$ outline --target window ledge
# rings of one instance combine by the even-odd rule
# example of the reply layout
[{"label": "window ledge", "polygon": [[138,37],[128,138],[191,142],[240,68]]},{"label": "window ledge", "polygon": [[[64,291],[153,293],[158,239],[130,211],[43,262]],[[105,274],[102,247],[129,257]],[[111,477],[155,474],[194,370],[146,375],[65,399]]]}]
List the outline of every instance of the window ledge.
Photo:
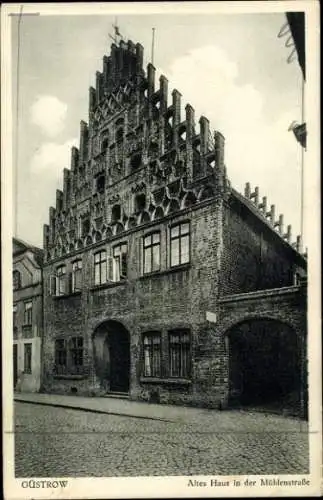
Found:
[{"label": "window ledge", "polygon": [[88,377],[88,375],[84,374],[75,375],[69,374],[57,374],[52,376],[55,379],[73,380],[80,380],[87,379]]},{"label": "window ledge", "polygon": [[82,291],[75,291],[77,292],[67,293],[69,294],[56,295],[52,296],[54,300],[68,298],[75,296],[80,296],[82,293]]},{"label": "window ledge", "polygon": [[190,269],[191,265],[191,263],[185,263],[187,264],[182,264],[177,266],[171,267],[165,270],[152,272],[150,273],[145,274],[139,277],[140,280],[148,279],[152,277],[162,276],[168,274],[183,271]]},{"label": "window ledge", "polygon": [[189,379],[179,378],[171,378],[151,377],[140,377],[140,382],[147,383],[153,383],[168,384],[189,385],[193,382]]},{"label": "window ledge", "polygon": [[91,287],[90,290],[93,291],[109,288],[113,288],[128,283],[128,280],[121,280],[123,281],[113,282],[108,282],[103,284],[97,285]]}]

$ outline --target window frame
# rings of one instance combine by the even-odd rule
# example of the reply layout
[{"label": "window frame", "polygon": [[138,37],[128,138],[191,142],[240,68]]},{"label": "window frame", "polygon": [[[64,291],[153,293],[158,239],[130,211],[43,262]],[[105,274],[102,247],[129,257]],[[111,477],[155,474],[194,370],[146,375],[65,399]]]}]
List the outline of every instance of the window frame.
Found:
[{"label": "window frame", "polygon": [[33,302],[32,300],[28,300],[24,302],[24,326],[30,326],[32,325],[33,315]]},{"label": "window frame", "polygon": [[67,294],[67,277],[66,264],[62,264],[58,266],[57,266],[55,270],[56,282],[56,296],[62,296]]},{"label": "window frame", "polygon": [[[82,288],[83,268],[83,264],[82,259],[76,259],[70,264],[72,264],[71,283],[71,293],[74,293],[81,292]],[[80,285],[78,289],[76,286],[76,274],[79,273],[80,275]],[[75,264],[79,266],[80,263],[80,267],[75,268]]]},{"label": "window frame", "polygon": [[[120,242],[112,247],[113,270],[113,282],[118,282],[128,279],[128,242]],[[124,274],[122,267],[124,264],[124,260],[122,260],[122,255],[126,255],[126,259],[125,264],[126,268]],[[119,255],[116,255],[116,252],[119,248]],[[125,247],[126,251],[122,251]]]},{"label": "window frame", "polygon": [[84,373],[84,337],[80,335],[67,338],[60,337],[55,339],[54,348],[54,371],[55,375],[80,375]]},{"label": "window frame", "polygon": [[[160,331],[149,331],[142,334],[142,376],[146,378],[162,378],[162,336]],[[148,373],[146,362],[148,358],[149,362],[149,369],[150,373]],[[158,339],[158,342],[154,342],[154,339]],[[157,365],[156,362],[156,352],[157,354]],[[145,340],[149,341],[146,344]]]},{"label": "window frame", "polygon": [[[13,289],[14,291],[19,290],[22,286],[21,273],[19,270],[15,269],[12,273],[13,285]],[[14,283],[17,282],[17,284]]]},{"label": "window frame", "polygon": [[[180,221],[180,222],[173,224],[169,227],[169,237],[170,259],[170,267],[172,268],[183,265],[191,263],[191,226],[190,221]],[[182,262],[183,257],[182,254],[182,241],[184,237],[188,237],[188,261]],[[172,265],[173,245],[173,241],[178,241],[178,263]],[[182,233],[181,227],[185,225],[189,226],[187,232]],[[178,235],[172,237],[172,231],[178,227]]]},{"label": "window frame", "polygon": [[17,323],[18,307],[16,303],[15,304],[14,302],[12,311],[13,317],[13,328],[16,328],[17,327]]},{"label": "window frame", "polygon": [[[94,259],[94,284],[95,286],[99,286],[106,283],[107,281],[107,252],[105,248],[94,253],[93,257]],[[98,283],[96,278],[97,274],[96,271],[99,266],[99,274],[100,278]],[[100,260],[96,261],[96,256],[97,256],[100,255]],[[105,272],[105,280],[103,280],[104,274]],[[101,256],[104,255],[103,259]]]},{"label": "window frame", "polygon": [[29,343],[24,343],[24,373],[27,374],[32,374],[32,343],[28,342]]},{"label": "window frame", "polygon": [[[83,336],[74,336],[69,339],[68,344],[68,355],[67,359],[68,371],[72,374],[78,374],[83,371],[84,365],[84,340]],[[76,362],[79,361],[81,360],[81,362]]]},{"label": "window frame", "polygon": [[[161,230],[155,230],[157,231],[150,232],[144,235],[143,236],[143,274],[150,274],[155,272],[159,272],[161,269]],[[154,269],[153,266],[153,259],[154,255],[153,248],[159,246],[158,259],[159,260],[158,264],[158,268]],[[148,249],[150,257],[150,267],[148,271],[146,271],[146,253]],[[158,235],[158,242],[154,242],[154,235]],[[146,244],[145,239],[150,238],[150,243]]]},{"label": "window frame", "polygon": [[[192,362],[191,357],[192,350],[191,349],[191,333],[189,329],[183,328],[179,328],[177,329],[173,329],[168,332],[168,344],[169,366],[169,377],[175,379],[190,379],[191,377]],[[176,337],[174,336],[178,337],[178,341],[172,341],[172,337]],[[178,363],[177,369],[175,371],[173,363]],[[183,341],[180,337],[184,337],[188,338]]]}]

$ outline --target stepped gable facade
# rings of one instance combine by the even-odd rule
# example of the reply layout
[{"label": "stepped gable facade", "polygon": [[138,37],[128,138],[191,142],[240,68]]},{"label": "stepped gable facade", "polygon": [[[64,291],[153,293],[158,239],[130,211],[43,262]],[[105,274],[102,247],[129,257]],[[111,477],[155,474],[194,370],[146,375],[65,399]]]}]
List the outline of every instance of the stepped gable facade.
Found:
[{"label": "stepped gable facade", "polygon": [[[49,224],[44,226],[44,389],[48,391],[100,395],[108,393],[127,394],[133,399],[214,406],[226,405],[230,398],[229,348],[221,324],[229,325],[226,315],[227,305],[220,301],[223,297],[282,288],[298,294],[299,286],[294,279],[306,275],[306,261],[290,240],[290,228],[285,235],[281,224],[276,224],[273,206],[269,211],[248,189],[244,197],[230,187],[224,162],[224,138],[220,132],[211,133],[208,119],[202,116],[196,121],[193,107],[187,103],[183,116],[180,91],[174,89],[168,103],[168,82],[164,75],[156,83],[154,66],[150,64],[143,70],[143,49],[141,45],[122,41],[111,46],[111,54],[103,57],[103,71],[96,73],[96,86],[89,89],[89,121],[81,122],[79,148],[72,148],[70,169],[64,168],[63,190],[56,193],[56,206],[49,209]],[[302,336],[300,322],[291,326]],[[297,390],[292,383],[288,390]]]}]

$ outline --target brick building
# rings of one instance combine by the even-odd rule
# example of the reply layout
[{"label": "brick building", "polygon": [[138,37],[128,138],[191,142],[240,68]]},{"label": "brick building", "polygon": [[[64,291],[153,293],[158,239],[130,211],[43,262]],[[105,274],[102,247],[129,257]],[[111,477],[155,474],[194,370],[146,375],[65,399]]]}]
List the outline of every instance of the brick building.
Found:
[{"label": "brick building", "polygon": [[13,238],[13,382],[15,390],[25,392],[36,392],[40,389],[41,379],[41,347],[43,327],[43,301],[42,278],[43,251],[16,238]]},{"label": "brick building", "polygon": [[142,45],[122,41],[111,46],[111,55],[103,57],[103,72],[96,72],[96,88],[89,88],[89,123],[81,122],[79,148],[72,148],[71,169],[64,169],[64,189],[56,193],[56,206],[49,209],[49,225],[44,225],[44,391],[99,395],[110,393],[128,394],[131,399],[223,407],[229,404],[255,404],[276,401],[285,404],[303,402],[306,385],[306,288],[298,283],[306,274],[306,261],[295,244],[290,242],[291,228],[284,232],[282,215],[276,222],[274,205],[267,209],[267,198],[259,199],[258,187],[252,193],[248,183],[243,197],[230,186],[224,163],[224,137],[218,132],[211,134],[208,119],[202,115],[196,123],[193,109],[188,103],[183,113],[180,92],[173,90],[169,101],[167,79],[163,76],[155,83],[155,69],[151,63],[143,70],[143,50]]}]

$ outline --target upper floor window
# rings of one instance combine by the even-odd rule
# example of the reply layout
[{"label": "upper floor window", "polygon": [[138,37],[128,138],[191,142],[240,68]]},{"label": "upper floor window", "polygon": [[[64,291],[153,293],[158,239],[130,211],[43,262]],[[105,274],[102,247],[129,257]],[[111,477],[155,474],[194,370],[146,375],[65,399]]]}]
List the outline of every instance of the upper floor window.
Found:
[{"label": "upper floor window", "polygon": [[31,374],[32,372],[32,344],[30,343],[25,343],[24,346],[24,373]]},{"label": "upper floor window", "polygon": [[89,233],[90,229],[90,219],[87,217],[81,219],[80,236],[83,237],[87,235]]},{"label": "upper floor window", "polygon": [[17,327],[17,306],[15,303],[13,306],[13,326],[14,328]]},{"label": "upper floor window", "polygon": [[175,330],[170,332],[169,333],[169,349],[170,371],[170,376],[173,377],[186,378],[190,376],[190,336],[189,331],[183,330]]},{"label": "upper floor window", "polygon": [[119,281],[127,278],[128,256],[127,244],[125,243],[115,246],[113,249],[113,267],[112,271],[113,281]]},{"label": "upper floor window", "polygon": [[121,162],[122,157],[123,153],[123,128],[119,128],[116,133],[116,138],[117,156],[117,161],[120,162]]},{"label": "upper floor window", "polygon": [[56,295],[64,295],[68,293],[68,287],[67,280],[66,267],[65,265],[61,265],[56,268]]},{"label": "upper floor window", "polygon": [[161,336],[159,332],[151,332],[143,335],[143,375],[147,377],[161,377]]},{"label": "upper floor window", "polygon": [[131,170],[135,170],[139,168],[142,162],[142,157],[140,153],[136,153],[131,156],[130,164]]},{"label": "upper floor window", "polygon": [[104,193],[105,187],[105,176],[104,174],[100,174],[100,175],[96,177],[96,191],[99,193]]},{"label": "upper floor window", "polygon": [[144,210],[145,210],[146,204],[146,197],[144,193],[142,193],[135,196],[135,211],[136,213],[141,211]]},{"label": "upper floor window", "polygon": [[75,261],[72,264],[72,293],[79,291],[81,291],[82,287],[82,260],[80,259]]},{"label": "upper floor window", "polygon": [[116,223],[121,217],[121,206],[118,204],[117,204],[112,207],[111,216],[111,221],[112,223]]},{"label": "upper floor window", "polygon": [[190,259],[190,226],[188,222],[186,223],[181,223],[171,227],[170,232],[170,251],[171,267],[176,266],[182,264],[188,263]]},{"label": "upper floor window", "polygon": [[31,325],[32,323],[32,301],[28,301],[24,303],[24,325]]},{"label": "upper floor window", "polygon": [[14,270],[13,273],[13,289],[16,290],[20,288],[21,288],[21,274],[18,270]]},{"label": "upper floor window", "polygon": [[144,260],[143,265],[144,273],[148,273],[160,270],[160,232],[155,232],[144,237]]},{"label": "upper floor window", "polygon": [[99,285],[107,282],[107,263],[106,252],[105,250],[97,252],[94,256],[94,281],[95,285]]},{"label": "upper floor window", "polygon": [[108,148],[109,144],[109,139],[110,138],[106,137],[102,140],[101,145],[101,152],[105,152]]}]

